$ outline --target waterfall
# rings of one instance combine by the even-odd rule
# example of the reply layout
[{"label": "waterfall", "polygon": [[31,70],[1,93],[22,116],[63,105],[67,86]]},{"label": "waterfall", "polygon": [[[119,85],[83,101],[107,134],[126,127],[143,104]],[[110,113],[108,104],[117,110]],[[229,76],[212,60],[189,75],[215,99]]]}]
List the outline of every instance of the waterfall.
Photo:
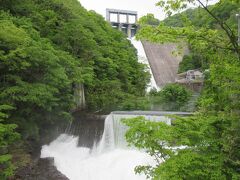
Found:
[{"label": "waterfall", "polygon": [[116,148],[126,149],[128,148],[127,143],[125,139],[125,134],[127,130],[127,127],[122,124],[121,121],[122,118],[117,118],[114,114],[110,113],[112,114],[108,115],[105,121],[103,136],[102,137],[97,150],[95,150],[99,153],[107,152]]},{"label": "waterfall", "polygon": [[127,127],[122,124],[121,121],[122,118],[130,117],[136,117],[136,115],[117,115],[112,113],[106,117],[104,127],[104,131],[100,141],[95,143],[95,145],[91,148],[89,148],[78,146],[79,137],[67,134],[62,134],[55,140],[48,145],[43,146],[41,152],[41,158],[52,157],[54,158],[54,164],[60,172],[67,176],[71,180],[97,180],[95,179],[102,180],[146,180],[145,174],[137,175],[134,172],[134,168],[139,165],[154,165],[155,163],[154,159],[146,153],[131,147],[128,147],[124,137]]},{"label": "waterfall", "polygon": [[96,152],[101,153],[109,151],[114,149],[115,145],[114,136],[114,124],[112,119],[112,115],[110,115],[112,114],[108,115],[105,121],[104,130],[103,135],[99,144],[100,145],[96,147]]},{"label": "waterfall", "polygon": [[151,67],[150,65],[144,49],[142,44],[141,41],[137,41],[135,38],[136,37],[131,38],[130,40],[133,45],[137,50],[138,54],[138,62],[142,63],[143,64],[147,65],[149,72],[151,76],[150,83],[149,83],[147,88],[146,91],[148,92],[152,89],[160,90],[159,89],[159,88],[156,83],[155,78],[152,72]]},{"label": "waterfall", "polygon": [[132,111],[134,112],[123,112],[126,114],[117,114],[120,112],[113,112],[109,115],[107,117],[105,121],[104,130],[101,140],[99,143],[99,145],[95,147],[94,151],[100,153],[102,153],[110,151],[116,148],[127,149],[129,148],[125,139],[125,134],[127,130],[127,127],[121,123],[121,120],[127,118],[134,118],[139,116],[139,113],[147,120],[151,121],[164,122],[169,125],[171,125],[171,119],[162,115],[161,116],[157,115],[145,115],[141,114],[141,111],[135,111],[137,112]]}]

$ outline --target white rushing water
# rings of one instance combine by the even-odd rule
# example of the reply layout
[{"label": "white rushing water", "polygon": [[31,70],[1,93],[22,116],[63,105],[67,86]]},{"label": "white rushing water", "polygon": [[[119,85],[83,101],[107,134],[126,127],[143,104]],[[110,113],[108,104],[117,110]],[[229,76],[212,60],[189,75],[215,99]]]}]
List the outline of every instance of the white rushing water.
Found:
[{"label": "white rushing water", "polygon": [[137,41],[134,37],[130,39],[131,42],[137,50],[138,52],[138,61],[143,64],[147,65],[149,71],[151,76],[150,83],[148,85],[147,92],[148,92],[152,89],[154,88],[158,90],[159,90],[159,87],[157,85],[155,80],[151,69],[150,66],[149,62],[144,49],[142,44],[141,41]]},{"label": "white rushing water", "polygon": [[153,158],[146,153],[135,149],[127,147],[125,141],[124,136],[126,129],[119,121],[114,120],[111,114],[106,118],[105,123],[104,132],[101,140],[98,145],[97,145],[91,149],[84,147],[78,147],[78,137],[76,137],[65,134],[60,135],[58,138],[48,145],[43,146],[41,153],[41,158],[52,157],[54,158],[54,164],[60,172],[67,176],[71,180],[144,180],[146,179],[145,175],[136,175],[134,172],[134,168],[139,165],[155,165]]}]

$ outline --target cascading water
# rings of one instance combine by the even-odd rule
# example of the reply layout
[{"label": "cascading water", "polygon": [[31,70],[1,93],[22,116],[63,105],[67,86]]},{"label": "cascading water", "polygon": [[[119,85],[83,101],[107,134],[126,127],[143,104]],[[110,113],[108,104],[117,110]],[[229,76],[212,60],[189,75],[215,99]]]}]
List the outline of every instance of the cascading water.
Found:
[{"label": "cascading water", "polygon": [[94,147],[96,148],[95,152],[100,153],[101,153],[113,150],[115,148],[114,133],[114,126],[112,118],[112,115],[108,115],[105,121],[105,122],[103,135],[100,142],[98,147]]},{"label": "cascading water", "polygon": [[104,128],[104,132],[101,139],[99,143],[92,148],[92,149],[84,147],[78,147],[78,137],[65,134],[60,135],[58,138],[48,145],[43,146],[41,153],[41,158],[52,157],[54,158],[54,163],[58,170],[67,176],[71,180],[131,180],[144,180],[146,179],[145,175],[136,175],[134,172],[134,168],[139,165],[151,165],[155,164],[153,158],[146,153],[137,150],[126,146],[124,135],[126,131],[126,127],[121,124],[119,117],[114,119],[114,116],[111,114],[106,117]]},{"label": "cascading water", "polygon": [[134,38],[136,37],[134,37],[130,39],[131,42],[136,49],[137,49],[138,53],[138,61],[143,64],[147,65],[149,72],[151,76],[150,83],[148,85],[147,91],[148,93],[151,89],[155,89],[159,90],[159,87],[157,85],[151,69],[149,62],[144,49],[142,44],[141,41],[138,41]]}]

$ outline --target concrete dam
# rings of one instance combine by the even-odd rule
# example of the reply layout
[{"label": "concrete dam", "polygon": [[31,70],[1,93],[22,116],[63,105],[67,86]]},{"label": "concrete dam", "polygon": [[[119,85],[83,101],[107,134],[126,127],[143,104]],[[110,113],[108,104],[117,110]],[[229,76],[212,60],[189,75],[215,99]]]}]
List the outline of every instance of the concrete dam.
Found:
[{"label": "concrete dam", "polygon": [[[146,41],[141,41],[142,45],[144,49],[149,65],[151,69],[151,73],[153,76],[155,81],[158,88],[163,88],[166,84],[175,82],[177,76],[178,68],[183,56],[187,52],[187,48],[181,55],[174,55],[173,52],[177,50],[177,44],[171,43],[167,43],[163,44],[153,43]],[[132,11],[112,9],[106,9],[106,19],[112,26],[112,27],[117,29],[121,31],[126,34],[129,39],[133,38],[136,33],[138,28],[137,21],[138,16],[136,11]]]},{"label": "concrete dam", "polygon": [[148,42],[146,41],[142,41],[143,46],[149,63],[155,80],[158,87],[161,88],[165,86],[166,84],[175,82],[177,75],[179,64],[182,60],[183,56],[184,53],[178,56],[173,54],[173,52],[177,50],[177,44],[171,43],[160,44]]}]

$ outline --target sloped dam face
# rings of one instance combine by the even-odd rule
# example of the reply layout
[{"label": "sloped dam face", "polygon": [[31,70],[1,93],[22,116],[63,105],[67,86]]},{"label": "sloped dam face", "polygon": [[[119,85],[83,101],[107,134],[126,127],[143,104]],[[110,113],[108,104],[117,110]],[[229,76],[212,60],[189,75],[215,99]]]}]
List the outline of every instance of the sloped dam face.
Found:
[{"label": "sloped dam face", "polygon": [[[160,88],[164,87],[166,84],[170,83],[174,83],[177,77],[177,75],[179,64],[182,60],[183,56],[188,53],[189,50],[185,44],[167,43],[162,44],[147,42],[148,41],[144,41],[142,42],[144,49],[145,53],[151,68],[151,70],[157,85]],[[181,46],[182,47],[181,51],[179,48],[177,48]]]}]

